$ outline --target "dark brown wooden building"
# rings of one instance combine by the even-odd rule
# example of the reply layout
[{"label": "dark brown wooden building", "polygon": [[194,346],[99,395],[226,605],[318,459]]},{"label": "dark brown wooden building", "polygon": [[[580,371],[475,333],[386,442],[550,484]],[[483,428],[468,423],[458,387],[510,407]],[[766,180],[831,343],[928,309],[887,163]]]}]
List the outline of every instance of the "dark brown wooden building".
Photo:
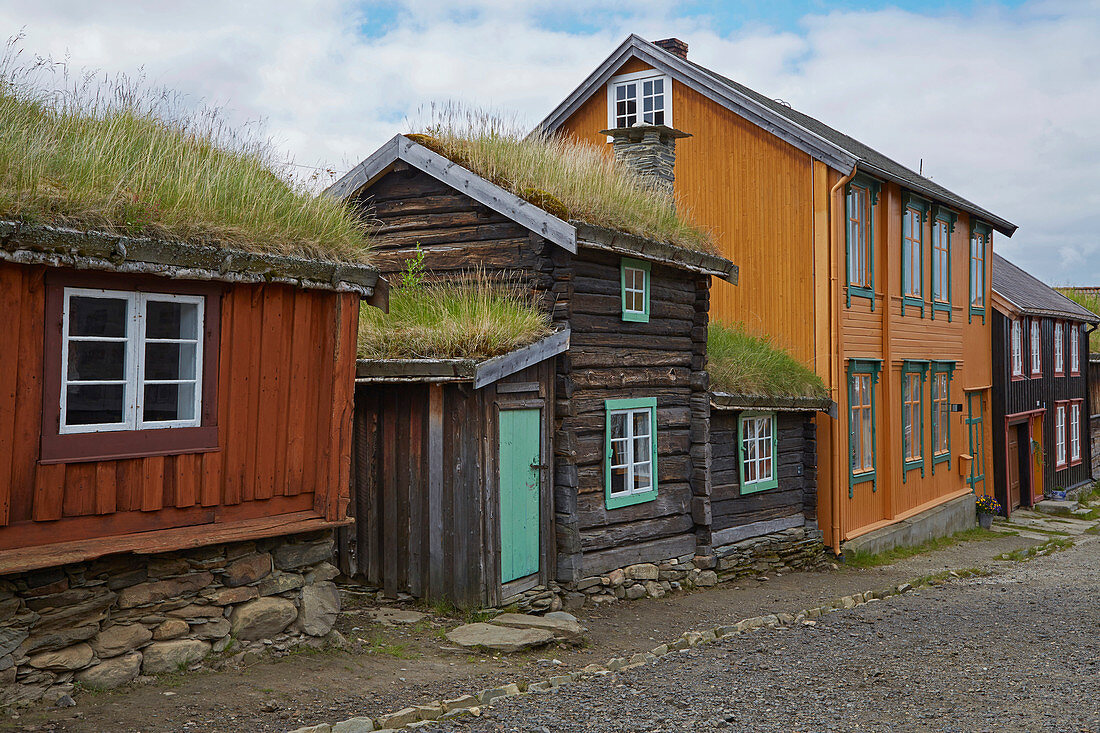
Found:
[{"label": "dark brown wooden building", "polygon": [[994,493],[1006,511],[1035,504],[1045,496],[1077,488],[1093,479],[1091,448],[1089,436],[1088,333],[1100,323],[1100,318],[1001,257],[994,254],[992,287],[993,405]]},{"label": "dark brown wooden building", "polygon": [[571,329],[570,348],[557,358],[554,417],[553,520],[556,538],[554,578],[568,584],[633,564],[690,560],[698,551],[708,521],[707,468],[709,405],[705,359],[711,276],[735,280],[736,267],[721,257],[556,217],[400,134],[329,189],[330,194],[348,201],[378,225],[373,235],[381,270],[397,271],[419,245],[429,271],[439,276],[479,268],[526,283],[539,296],[558,327]]},{"label": "dark brown wooden building", "polygon": [[404,592],[433,600],[446,599],[465,607],[495,605],[553,580],[554,543],[551,482],[555,357],[569,347],[569,332],[560,332],[514,352],[480,362],[467,359],[359,360],[355,398],[354,541],[341,555],[346,571],[384,589],[389,596]]},{"label": "dark brown wooden building", "polygon": [[157,552],[327,528],[346,523],[350,464],[352,398],[359,299],[373,294],[378,275],[373,268],[224,249],[0,222],[0,301],[8,322],[0,347],[0,574],[21,572],[123,552]]}]

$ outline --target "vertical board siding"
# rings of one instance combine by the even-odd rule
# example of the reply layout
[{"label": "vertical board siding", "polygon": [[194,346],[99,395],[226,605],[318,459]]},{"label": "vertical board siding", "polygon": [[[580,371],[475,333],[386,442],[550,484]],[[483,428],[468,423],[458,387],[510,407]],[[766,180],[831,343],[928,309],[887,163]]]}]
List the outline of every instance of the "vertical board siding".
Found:
[{"label": "vertical board siding", "polygon": [[[28,522],[57,521],[57,541],[91,538],[126,527],[129,532],[159,526],[159,514],[169,509],[194,513],[178,521],[209,521],[201,508],[253,503],[246,516],[263,516],[266,500],[307,494],[294,510],[308,508],[314,494],[328,519],[339,519],[346,505],[350,482],[351,406],[358,296],[347,294],[308,292],[281,285],[228,285],[222,300],[218,376],[219,450],[206,453],[64,464],[38,464],[42,397],[42,355],[45,311],[44,268],[0,263],[0,301],[20,314],[12,348],[0,349],[0,530],[0,545],[19,547],[20,527]],[[126,514],[100,526],[86,522],[88,517]],[[344,399],[347,405],[333,406],[336,399]]]}]

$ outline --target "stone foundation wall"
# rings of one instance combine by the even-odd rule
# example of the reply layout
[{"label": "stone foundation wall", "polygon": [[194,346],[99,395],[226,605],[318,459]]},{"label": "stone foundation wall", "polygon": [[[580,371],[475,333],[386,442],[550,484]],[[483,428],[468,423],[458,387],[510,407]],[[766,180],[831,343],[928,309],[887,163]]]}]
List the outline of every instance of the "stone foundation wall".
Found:
[{"label": "stone foundation wall", "polygon": [[715,586],[719,583],[771,572],[784,572],[816,568],[827,561],[822,532],[811,525],[774,532],[715,548],[712,555],[700,556],[687,555],[657,563],[642,563],[614,570],[604,575],[584,578],[573,584],[551,583],[547,586],[540,586],[505,601],[505,606],[515,604],[524,613],[542,613],[563,608],[569,610],[625,599],[658,598],[672,592]]},{"label": "stone foundation wall", "polygon": [[119,687],[142,675],[176,672],[197,666],[210,655],[243,653],[268,647],[286,649],[295,644],[324,637],[331,632],[340,606],[339,593],[331,581],[339,572],[330,562],[333,548],[331,533],[323,532],[146,556],[122,555],[30,573],[0,577],[0,705],[59,698],[73,689],[74,682],[97,688]]}]

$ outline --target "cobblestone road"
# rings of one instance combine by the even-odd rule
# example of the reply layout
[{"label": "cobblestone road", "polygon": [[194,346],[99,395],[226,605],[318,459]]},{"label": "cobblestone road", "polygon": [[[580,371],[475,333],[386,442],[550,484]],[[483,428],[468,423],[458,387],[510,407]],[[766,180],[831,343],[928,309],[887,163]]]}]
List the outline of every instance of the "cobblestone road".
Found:
[{"label": "cobblestone road", "polygon": [[755,631],[666,656],[652,665],[569,685],[556,691],[502,700],[476,718],[426,728],[438,732],[607,733],[625,731],[1035,731],[1100,731],[1100,540],[1087,535],[1072,549],[1024,563],[1008,563],[995,574],[911,593],[826,616],[813,625]]}]

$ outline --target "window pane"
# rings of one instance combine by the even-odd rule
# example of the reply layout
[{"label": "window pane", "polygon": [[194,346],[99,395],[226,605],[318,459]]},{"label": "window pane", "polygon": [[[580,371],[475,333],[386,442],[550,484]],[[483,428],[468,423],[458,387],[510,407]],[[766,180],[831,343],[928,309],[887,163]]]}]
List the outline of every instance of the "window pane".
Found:
[{"label": "window pane", "polygon": [[70,341],[68,345],[68,359],[66,375],[68,381],[124,380],[125,375],[126,358],[125,360],[126,342]]},{"label": "window pane", "polygon": [[168,384],[146,385],[144,392],[145,398],[144,405],[143,420],[147,422],[177,420],[191,420],[195,419],[194,408],[195,383],[183,383],[181,384]]},{"label": "window pane", "polygon": [[611,438],[614,439],[626,437],[626,413],[618,412],[612,414],[610,419],[611,425]]},{"label": "window pane", "polygon": [[66,389],[66,406],[65,421],[67,425],[95,425],[119,423],[123,421],[124,396],[124,385],[69,385]]},{"label": "window pane", "polygon": [[650,439],[647,437],[634,438],[634,459],[637,461],[648,460],[650,455]]},{"label": "window pane", "polygon": [[613,466],[621,466],[627,464],[628,460],[627,452],[628,440],[626,439],[612,441],[612,451],[611,462]]},{"label": "window pane", "polygon": [[198,305],[194,303],[182,303],[151,300],[147,302],[145,332],[147,339],[196,339],[198,335]]},{"label": "window pane", "polygon": [[658,125],[663,125],[665,122],[665,118],[663,110],[662,111],[656,112],[653,116],[653,124]]},{"label": "window pane", "polygon": [[95,336],[125,338],[126,334],[127,300],[105,297],[73,296],[69,300],[68,308],[69,324],[69,336]]},{"label": "window pane", "polygon": [[626,491],[626,467],[611,468],[611,475],[610,492],[613,494],[622,493]]},{"label": "window pane", "polygon": [[641,491],[648,490],[651,486],[651,465],[649,462],[634,464],[635,491]]},{"label": "window pane", "polygon": [[650,414],[648,410],[636,411],[632,413],[633,417],[633,436],[648,436],[650,433]]},{"label": "window pane", "polygon": [[156,380],[195,379],[196,353],[197,345],[193,343],[147,343],[145,349],[145,380]]}]

